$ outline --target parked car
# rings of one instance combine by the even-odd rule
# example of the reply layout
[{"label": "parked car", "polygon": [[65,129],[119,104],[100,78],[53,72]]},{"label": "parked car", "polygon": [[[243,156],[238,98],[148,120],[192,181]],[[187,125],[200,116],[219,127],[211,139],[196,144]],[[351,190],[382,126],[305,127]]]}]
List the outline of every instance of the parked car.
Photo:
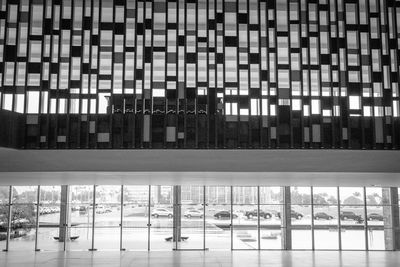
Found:
[{"label": "parked car", "polygon": [[328,213],[322,212],[318,212],[314,214],[314,219],[317,220],[322,219],[329,220],[333,219],[333,216],[326,214]]},{"label": "parked car", "polygon": [[[215,212],[214,217],[218,219],[227,218],[231,218],[231,214],[230,211],[220,211],[216,213]],[[239,217],[238,216],[238,215],[234,213],[232,217],[235,218]]]},{"label": "parked car", "polygon": [[[303,218],[304,216],[304,215],[300,213],[293,210],[291,210],[291,218],[294,218],[299,220]],[[278,211],[276,216],[279,218],[281,218],[281,216],[280,212],[279,213]]]},{"label": "parked car", "polygon": [[341,211],[340,215],[340,219],[343,220],[353,220],[358,222],[359,223],[363,222],[364,221],[362,217],[359,215],[358,215],[351,211]]},{"label": "parked car", "polygon": [[202,212],[198,210],[190,209],[191,210],[187,210],[184,214],[184,217],[189,218],[196,217],[203,218],[203,212]]},{"label": "parked car", "polygon": [[151,216],[155,217],[156,218],[161,217],[159,216],[166,217],[172,218],[173,216],[172,210],[171,212],[170,210],[163,208],[156,208],[155,210],[154,208],[151,214]]},{"label": "parked car", "polygon": [[[257,217],[258,215],[258,210],[254,210],[252,211],[246,211],[245,216],[249,219],[254,218],[252,217]],[[260,217],[262,217],[266,219],[270,219],[272,216],[272,214],[268,212],[266,212],[262,210],[260,210]]]},{"label": "parked car", "polygon": [[383,219],[384,219],[382,215],[377,213],[371,213],[367,215],[367,220],[372,221],[372,220],[379,221],[383,221]]}]

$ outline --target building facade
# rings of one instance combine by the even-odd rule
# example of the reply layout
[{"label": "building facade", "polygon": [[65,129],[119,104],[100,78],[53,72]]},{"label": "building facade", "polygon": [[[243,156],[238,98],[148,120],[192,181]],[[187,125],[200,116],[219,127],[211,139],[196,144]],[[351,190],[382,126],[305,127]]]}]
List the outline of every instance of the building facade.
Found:
[{"label": "building facade", "polygon": [[1,76],[1,108],[21,114],[20,123],[21,135],[17,146],[28,148],[315,148],[398,149],[400,145],[399,102],[399,64],[400,2],[371,0],[355,1],[333,0],[317,1],[204,1],[125,1],[121,0],[51,1],[4,1],[0,4]]}]

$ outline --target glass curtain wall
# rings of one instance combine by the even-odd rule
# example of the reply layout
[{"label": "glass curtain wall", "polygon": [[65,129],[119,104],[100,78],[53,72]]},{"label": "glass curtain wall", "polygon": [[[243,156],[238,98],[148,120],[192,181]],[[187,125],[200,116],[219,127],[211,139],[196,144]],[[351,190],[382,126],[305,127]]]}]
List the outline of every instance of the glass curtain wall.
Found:
[{"label": "glass curtain wall", "polygon": [[[238,249],[284,249],[284,236],[289,236],[282,224],[284,214],[290,214],[291,249],[340,250],[392,250],[393,228],[392,221],[399,216],[392,213],[394,208],[398,209],[396,198],[391,195],[399,193],[393,188],[369,187],[290,187],[290,200],[285,204],[282,187],[228,186],[142,186],[71,185],[67,190],[67,186],[0,186],[0,249],[12,251],[55,250],[152,250],[193,249],[225,250]],[[284,213],[285,207],[289,212]]]}]

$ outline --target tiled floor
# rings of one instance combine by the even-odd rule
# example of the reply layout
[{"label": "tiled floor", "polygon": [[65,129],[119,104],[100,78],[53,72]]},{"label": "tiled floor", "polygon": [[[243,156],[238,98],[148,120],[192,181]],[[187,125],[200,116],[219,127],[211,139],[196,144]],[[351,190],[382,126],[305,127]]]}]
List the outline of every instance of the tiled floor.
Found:
[{"label": "tiled floor", "polygon": [[400,266],[400,252],[362,252],[348,251],[344,252],[328,251],[263,251],[259,252],[255,251],[244,251],[222,252],[208,251],[204,252],[196,251],[158,252],[104,252],[39,252],[35,253],[17,252],[0,253],[0,266],[5,267],[26,267],[30,266],[53,267],[69,266],[67,267],[100,266],[108,267],[117,266],[133,266],[170,267],[187,266],[191,267],[204,266],[217,267],[234,266],[245,267],[260,266],[283,267],[295,266],[298,267],[312,267],[316,266],[327,267],[395,267]]}]

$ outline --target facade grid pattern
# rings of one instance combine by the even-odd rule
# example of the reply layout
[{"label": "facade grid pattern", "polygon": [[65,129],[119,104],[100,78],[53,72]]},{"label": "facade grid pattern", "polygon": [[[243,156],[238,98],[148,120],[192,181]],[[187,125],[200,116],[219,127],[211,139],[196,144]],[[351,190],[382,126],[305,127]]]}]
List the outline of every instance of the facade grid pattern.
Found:
[{"label": "facade grid pattern", "polygon": [[400,149],[399,67],[400,57],[400,1],[390,0],[287,0],[277,1],[255,0],[179,0],[175,1],[75,0],[1,0],[0,5],[0,109],[22,114],[24,140],[21,147],[30,148],[337,148],[364,149]]}]

